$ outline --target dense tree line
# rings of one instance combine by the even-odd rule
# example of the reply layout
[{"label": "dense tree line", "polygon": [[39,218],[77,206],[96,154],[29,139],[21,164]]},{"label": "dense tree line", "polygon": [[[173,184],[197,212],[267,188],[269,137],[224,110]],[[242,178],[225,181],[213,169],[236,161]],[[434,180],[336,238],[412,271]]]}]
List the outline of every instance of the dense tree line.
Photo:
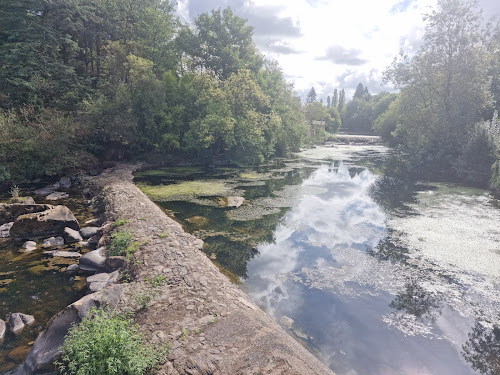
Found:
[{"label": "dense tree line", "polygon": [[252,29],[245,20],[233,14],[230,8],[200,15],[191,27],[179,23],[173,0],[4,0],[0,8],[0,166],[0,180],[29,178],[60,173],[70,168],[76,169],[89,167],[97,162],[97,158],[120,158],[126,156],[153,155],[162,160],[179,157],[210,163],[220,160],[236,163],[258,163],[271,156],[298,149],[305,135],[306,126],[300,102],[276,63],[265,60],[252,41]]}]

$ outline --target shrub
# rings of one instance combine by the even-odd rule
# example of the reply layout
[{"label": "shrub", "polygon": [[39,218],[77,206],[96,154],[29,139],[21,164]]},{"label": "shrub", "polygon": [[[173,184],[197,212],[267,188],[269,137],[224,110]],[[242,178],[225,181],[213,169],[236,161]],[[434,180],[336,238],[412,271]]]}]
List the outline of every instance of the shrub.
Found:
[{"label": "shrub", "polygon": [[109,247],[109,256],[117,256],[126,254],[128,248],[131,243],[133,237],[132,233],[125,231],[119,231],[121,232],[116,232],[111,235],[111,243]]},{"label": "shrub", "polygon": [[83,319],[81,323],[70,328],[62,348],[62,359],[56,364],[61,374],[90,375],[115,374],[138,375],[143,374],[148,370],[154,368],[161,360],[165,360],[168,349],[164,346],[158,353],[150,346],[144,344],[143,339],[139,333],[137,327],[128,319],[110,313],[103,309],[92,309],[89,315]]}]

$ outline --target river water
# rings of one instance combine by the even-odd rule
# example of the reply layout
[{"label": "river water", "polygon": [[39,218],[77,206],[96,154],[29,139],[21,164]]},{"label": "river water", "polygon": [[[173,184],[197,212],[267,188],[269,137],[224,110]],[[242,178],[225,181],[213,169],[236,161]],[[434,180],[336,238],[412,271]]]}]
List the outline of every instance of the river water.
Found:
[{"label": "river water", "polygon": [[[139,173],[136,179],[140,187],[189,231],[204,239],[206,253],[264,309],[292,335],[339,375],[373,374],[378,375],[423,375],[500,374],[500,204],[487,192],[450,183],[417,183],[405,178],[384,148],[379,146],[336,146],[315,148],[301,153],[294,159],[281,160],[254,170],[224,169],[198,170],[181,170],[173,168]],[[223,196],[242,196],[246,201],[239,207],[225,207]],[[160,190],[166,186],[177,186],[178,191]],[[197,184],[195,191],[187,189],[194,180]]]}]

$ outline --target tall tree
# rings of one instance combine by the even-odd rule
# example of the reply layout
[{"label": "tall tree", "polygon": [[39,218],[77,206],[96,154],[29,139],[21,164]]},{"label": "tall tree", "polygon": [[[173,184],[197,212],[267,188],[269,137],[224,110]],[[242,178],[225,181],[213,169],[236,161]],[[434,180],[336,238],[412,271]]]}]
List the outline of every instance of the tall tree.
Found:
[{"label": "tall tree", "polygon": [[338,110],[341,114],[343,110],[346,102],[345,95],[345,90],[343,89],[342,88],[339,95]]},{"label": "tall tree", "polygon": [[338,91],[339,90],[335,89],[333,94],[331,106],[337,108],[338,106]]},{"label": "tall tree", "polygon": [[315,90],[313,86],[308,93],[306,97],[306,103],[312,103],[316,101],[317,99],[317,95]]},{"label": "tall tree", "polygon": [[357,98],[361,99],[364,95],[365,93],[365,89],[362,83],[360,82],[357,86],[357,87],[353,96],[353,98]]}]

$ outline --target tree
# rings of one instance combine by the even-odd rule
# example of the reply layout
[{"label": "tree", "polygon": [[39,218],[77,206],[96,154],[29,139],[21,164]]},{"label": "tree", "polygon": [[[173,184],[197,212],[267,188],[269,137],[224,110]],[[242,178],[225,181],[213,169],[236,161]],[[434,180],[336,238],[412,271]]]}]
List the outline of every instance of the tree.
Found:
[{"label": "tree", "polygon": [[338,107],[337,107],[339,112],[342,113],[344,109],[345,103],[345,92],[343,88],[340,92],[339,97]]},{"label": "tree", "polygon": [[335,89],[333,94],[332,101],[331,106],[332,104],[332,106],[337,108],[338,106],[338,91],[339,90]]},{"label": "tree", "polygon": [[353,96],[353,98],[359,98],[359,99],[363,98],[363,97],[365,93],[365,89],[362,83],[360,82],[357,86],[357,87]]},{"label": "tree", "polygon": [[212,10],[211,14],[204,13],[195,19],[196,30],[184,29],[179,38],[180,47],[191,57],[191,65],[194,70],[200,69],[216,76],[221,79],[226,79],[241,69],[247,69],[255,73],[263,66],[263,59],[252,40],[253,27],[248,25],[246,20],[235,15],[229,7],[222,9]]},{"label": "tree", "polygon": [[316,101],[317,99],[317,95],[315,90],[313,86],[308,93],[306,97],[306,103],[312,103]]},{"label": "tree", "polygon": [[331,99],[329,95],[327,98],[327,108],[330,108],[331,104]]},{"label": "tree", "polygon": [[396,87],[402,90],[399,107],[402,111],[401,122],[396,130],[401,144],[409,153],[414,163],[418,165],[432,165],[437,169],[448,169],[455,162],[468,133],[468,129],[481,118],[481,114],[491,107],[490,79],[488,75],[489,55],[487,49],[490,32],[481,28],[481,14],[476,3],[459,0],[438,0],[437,9],[424,16],[427,23],[423,44],[413,59],[401,54],[385,72],[385,81],[392,81]]}]

